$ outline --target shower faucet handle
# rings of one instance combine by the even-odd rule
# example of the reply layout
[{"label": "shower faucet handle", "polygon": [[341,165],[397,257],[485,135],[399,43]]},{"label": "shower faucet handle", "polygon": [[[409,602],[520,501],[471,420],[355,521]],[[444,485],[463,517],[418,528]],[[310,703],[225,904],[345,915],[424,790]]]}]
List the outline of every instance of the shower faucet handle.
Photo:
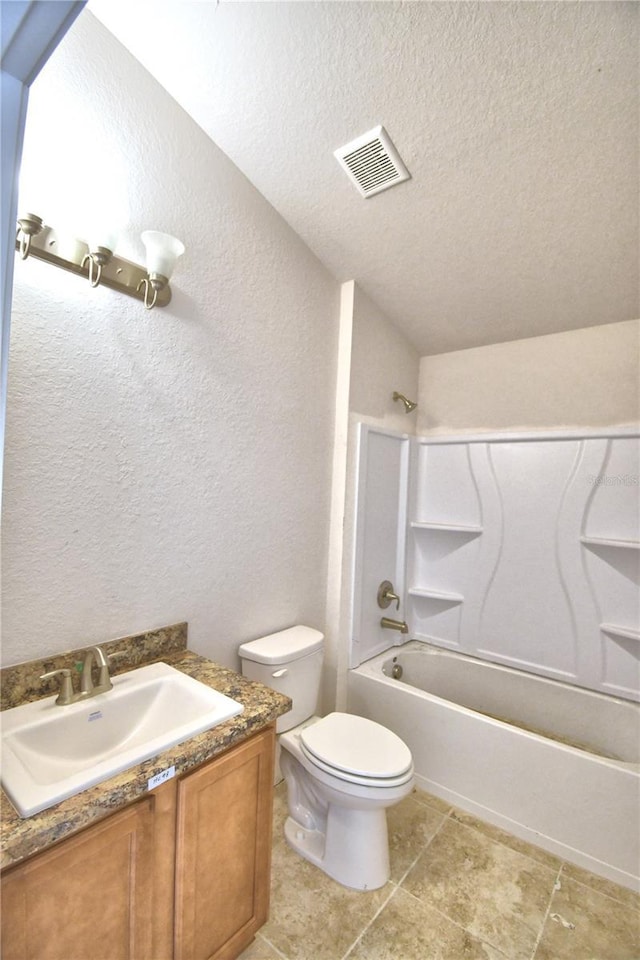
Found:
[{"label": "shower faucet handle", "polygon": [[377,599],[378,606],[382,609],[386,609],[394,600],[396,603],[396,610],[399,610],[400,602],[399,596],[394,592],[394,588],[392,582],[388,580],[384,580],[378,588]]}]

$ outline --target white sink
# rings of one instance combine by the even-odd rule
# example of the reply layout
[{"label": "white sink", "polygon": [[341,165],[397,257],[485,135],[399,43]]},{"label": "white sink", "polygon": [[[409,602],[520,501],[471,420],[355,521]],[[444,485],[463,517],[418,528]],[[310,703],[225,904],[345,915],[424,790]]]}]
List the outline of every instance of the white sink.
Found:
[{"label": "white sink", "polygon": [[113,677],[113,690],[67,706],[56,705],[53,697],[7,710],[0,714],[2,729],[2,785],[22,817],[31,816],[105,779],[221,723],[243,711],[241,704],[164,663],[156,663]]}]

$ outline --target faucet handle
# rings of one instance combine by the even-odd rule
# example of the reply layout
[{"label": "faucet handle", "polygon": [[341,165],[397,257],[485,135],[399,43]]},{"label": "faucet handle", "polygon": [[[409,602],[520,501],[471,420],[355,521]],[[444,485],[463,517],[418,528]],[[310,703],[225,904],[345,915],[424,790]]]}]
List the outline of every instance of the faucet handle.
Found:
[{"label": "faucet handle", "polygon": [[105,651],[101,650],[105,658],[104,664],[100,665],[99,672],[99,687],[108,689],[112,689],[113,685],[111,680],[110,671],[110,662],[126,655],[126,651],[120,651],[112,653],[105,653]]},{"label": "faucet handle", "polygon": [[99,669],[98,680],[98,686],[95,688],[97,692],[102,692],[106,690],[112,689],[112,685],[109,668],[109,661],[121,654],[110,654],[106,652],[99,646],[95,646],[91,649],[94,651],[95,659]]},{"label": "faucet handle", "polygon": [[66,705],[72,702],[74,695],[70,669],[66,668],[59,669],[47,672],[39,677],[40,680],[48,679],[58,675],[62,676],[61,684],[59,692],[55,702],[59,705]]},{"label": "faucet handle", "polygon": [[126,651],[117,651],[112,653],[106,653],[106,657],[108,661],[115,660],[126,656]]},{"label": "faucet handle", "polygon": [[377,596],[377,600],[378,606],[382,609],[386,609],[395,599],[396,603],[396,610],[399,610],[400,602],[399,596],[394,592],[394,588],[392,582],[388,580],[384,580],[379,586]]}]

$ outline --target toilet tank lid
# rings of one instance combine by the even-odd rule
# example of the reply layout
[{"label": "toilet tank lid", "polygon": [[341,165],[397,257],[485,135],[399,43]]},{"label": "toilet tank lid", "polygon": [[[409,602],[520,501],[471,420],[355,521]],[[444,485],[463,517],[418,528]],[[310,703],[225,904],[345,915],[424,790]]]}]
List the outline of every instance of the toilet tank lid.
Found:
[{"label": "toilet tank lid", "polygon": [[241,658],[264,664],[276,664],[290,662],[307,656],[321,649],[323,644],[324,636],[320,631],[303,625],[297,625],[243,644],[239,648],[239,654]]}]

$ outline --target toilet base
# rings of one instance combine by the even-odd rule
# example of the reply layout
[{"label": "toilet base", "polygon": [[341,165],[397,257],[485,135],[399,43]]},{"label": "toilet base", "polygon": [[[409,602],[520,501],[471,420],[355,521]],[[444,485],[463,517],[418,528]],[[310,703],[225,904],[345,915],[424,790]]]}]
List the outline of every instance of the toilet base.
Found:
[{"label": "toilet base", "polygon": [[386,809],[356,810],[330,806],[326,823],[326,833],[302,826],[289,816],[286,821],[284,831],[287,842],[293,850],[345,887],[362,891],[374,890],[384,886],[390,876]]},{"label": "toilet base", "polygon": [[345,887],[362,891],[375,890],[385,885],[390,876],[386,809],[394,805],[410,793],[414,785],[413,764],[401,782],[388,787],[381,784],[364,784],[342,779],[317,766],[305,755],[301,745],[301,731],[320,720],[314,716],[298,727],[280,735],[280,766],[287,784],[288,818],[285,825],[285,838],[292,849]]}]

